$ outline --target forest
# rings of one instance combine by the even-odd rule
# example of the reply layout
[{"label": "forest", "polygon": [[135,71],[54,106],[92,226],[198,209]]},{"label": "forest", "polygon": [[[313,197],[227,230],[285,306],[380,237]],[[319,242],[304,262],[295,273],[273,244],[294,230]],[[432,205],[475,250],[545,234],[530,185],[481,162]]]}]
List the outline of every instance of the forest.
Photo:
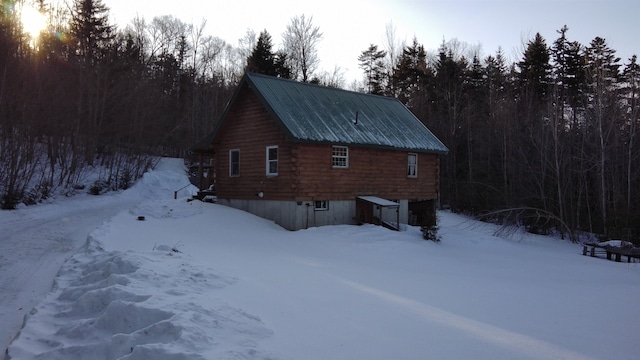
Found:
[{"label": "forest", "polygon": [[[148,20],[138,17],[122,30],[109,22],[109,9],[99,0],[72,0],[70,7],[58,8],[42,0],[33,3],[48,20],[47,29],[34,35],[26,31],[19,17],[25,1],[1,0],[0,15],[0,207],[13,210],[19,203],[34,204],[57,192],[89,191],[93,193],[126,188],[151,166],[156,155],[186,156],[189,148],[212,131],[245,70],[400,99],[451,151],[441,158],[441,207],[491,220],[522,226],[535,233],[557,233],[576,242],[583,233],[638,242],[640,234],[640,207],[637,190],[640,186],[640,150],[637,139],[640,116],[640,68],[635,57],[620,60],[604,38],[596,37],[588,45],[571,40],[568,26],[560,24],[555,40],[537,34],[526,42],[520,60],[509,62],[500,48],[488,57],[467,48],[457,40],[443,41],[437,50],[428,50],[415,38],[410,44],[398,43],[389,27],[384,45],[371,44],[358,58],[363,80],[348,84],[339,68],[323,72],[316,49],[323,36],[311,17],[295,16],[286,28],[281,49],[274,49],[272,38],[266,29],[257,34],[251,29],[236,45],[206,33],[206,21],[190,25],[168,14]],[[97,164],[103,171],[90,189],[79,189],[80,180]]]}]

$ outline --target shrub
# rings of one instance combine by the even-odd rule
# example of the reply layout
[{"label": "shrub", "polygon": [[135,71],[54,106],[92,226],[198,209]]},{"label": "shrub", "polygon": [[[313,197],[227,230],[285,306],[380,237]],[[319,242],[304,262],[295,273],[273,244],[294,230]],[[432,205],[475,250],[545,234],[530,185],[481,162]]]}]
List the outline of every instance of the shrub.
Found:
[{"label": "shrub", "polygon": [[18,204],[20,203],[21,196],[22,195],[12,191],[7,191],[1,196],[0,200],[1,204],[1,208],[5,210],[11,210],[15,209]]},{"label": "shrub", "polygon": [[440,242],[441,238],[438,233],[437,216],[435,211],[430,211],[426,213],[426,217],[423,220],[421,229],[424,239],[436,242]]},{"label": "shrub", "polygon": [[89,194],[94,195],[100,195],[109,189],[109,185],[106,181],[100,180],[96,180],[91,186],[89,189]]}]

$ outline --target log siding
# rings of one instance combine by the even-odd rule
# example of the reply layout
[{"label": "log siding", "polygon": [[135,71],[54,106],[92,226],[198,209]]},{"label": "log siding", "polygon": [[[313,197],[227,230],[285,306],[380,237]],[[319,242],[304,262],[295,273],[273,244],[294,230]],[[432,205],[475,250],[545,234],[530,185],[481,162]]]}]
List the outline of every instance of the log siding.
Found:
[{"label": "log siding", "polygon": [[[288,141],[285,131],[249,87],[245,85],[238,94],[213,145],[216,150],[216,161],[218,165],[216,185],[218,197],[229,199],[258,199],[258,193],[266,200],[314,201],[319,200],[355,200],[356,196],[371,195],[393,200],[405,199],[414,200],[436,199],[439,187],[439,155],[430,153],[417,153],[417,177],[407,175],[408,154],[417,152],[332,144],[295,143]],[[277,146],[278,172],[277,176],[267,176],[265,169],[266,149],[270,146]],[[348,146],[348,166],[344,168],[334,168],[333,163],[333,145]],[[229,153],[230,149],[238,149],[240,153],[240,171],[237,177],[229,177]]]}]

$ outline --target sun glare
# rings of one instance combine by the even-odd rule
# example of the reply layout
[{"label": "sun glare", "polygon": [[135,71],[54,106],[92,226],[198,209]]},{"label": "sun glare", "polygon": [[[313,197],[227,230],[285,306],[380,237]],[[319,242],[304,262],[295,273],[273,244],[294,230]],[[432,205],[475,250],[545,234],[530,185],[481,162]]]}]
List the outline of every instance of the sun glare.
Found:
[{"label": "sun glare", "polygon": [[33,38],[38,37],[41,31],[44,31],[47,27],[47,20],[46,16],[41,13],[33,7],[25,5],[21,10],[20,18],[23,28],[24,32],[29,34]]}]

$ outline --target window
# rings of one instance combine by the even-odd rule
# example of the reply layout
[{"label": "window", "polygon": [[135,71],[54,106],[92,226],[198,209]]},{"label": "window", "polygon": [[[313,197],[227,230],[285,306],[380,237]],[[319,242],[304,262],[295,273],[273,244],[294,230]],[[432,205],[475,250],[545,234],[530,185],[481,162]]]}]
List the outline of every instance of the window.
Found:
[{"label": "window", "polygon": [[332,159],[332,167],[335,168],[348,168],[348,148],[344,146],[333,146]]},{"label": "window", "polygon": [[417,154],[412,153],[408,153],[408,177],[412,177],[413,178],[417,177]]},{"label": "window", "polygon": [[237,177],[241,174],[239,173],[240,167],[240,150],[235,149],[229,151],[229,176],[232,177]]},{"label": "window", "polygon": [[314,210],[319,211],[324,211],[329,209],[329,202],[325,200],[321,201],[315,201],[314,204]]},{"label": "window", "polygon": [[278,175],[278,146],[268,146],[266,149],[266,172],[267,176],[274,176]]}]

